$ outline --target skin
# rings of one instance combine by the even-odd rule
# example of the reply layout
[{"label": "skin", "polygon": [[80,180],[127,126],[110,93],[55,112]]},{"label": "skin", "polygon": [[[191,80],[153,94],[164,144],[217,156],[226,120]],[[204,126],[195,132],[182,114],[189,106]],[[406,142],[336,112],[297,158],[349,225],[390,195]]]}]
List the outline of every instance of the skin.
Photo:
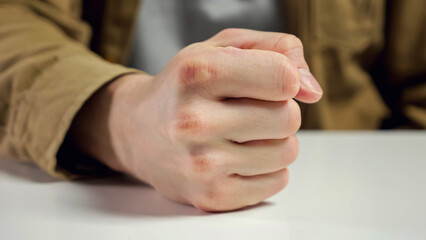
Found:
[{"label": "skin", "polygon": [[296,159],[299,149],[298,141],[295,135],[300,126],[301,119],[299,106],[294,99],[309,103],[317,102],[322,97],[322,90],[312,75],[303,56],[303,47],[301,41],[293,35],[240,29],[226,29],[207,41],[193,44],[181,50],[158,75],[136,74],[125,75],[109,83],[92,96],[75,118],[71,131],[75,144],[83,151],[114,169],[131,175],[153,186],[159,193],[172,200],[194,206],[205,211],[228,211],[259,203],[277,193],[287,185],[289,177],[288,166]]}]

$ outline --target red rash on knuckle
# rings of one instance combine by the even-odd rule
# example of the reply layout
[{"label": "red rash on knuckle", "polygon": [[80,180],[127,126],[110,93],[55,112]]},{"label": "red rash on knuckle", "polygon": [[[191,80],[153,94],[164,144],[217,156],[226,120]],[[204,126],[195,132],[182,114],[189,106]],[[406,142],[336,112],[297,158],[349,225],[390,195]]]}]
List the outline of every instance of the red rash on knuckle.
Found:
[{"label": "red rash on knuckle", "polygon": [[213,167],[213,163],[211,159],[210,160],[207,156],[199,155],[201,156],[197,156],[193,157],[192,162],[193,170],[195,170],[197,172],[206,172],[210,171]]},{"label": "red rash on knuckle", "polygon": [[179,130],[193,130],[199,128],[200,124],[199,121],[193,119],[191,120],[180,121],[177,126]]},{"label": "red rash on knuckle", "polygon": [[189,131],[193,132],[197,132],[202,131],[200,130],[204,128],[204,125],[200,119],[196,114],[184,112],[178,115],[176,126],[179,131],[183,131],[185,132]]},{"label": "red rash on knuckle", "polygon": [[208,156],[208,151],[205,146],[198,145],[194,145],[196,146],[191,147],[190,151],[191,159],[191,164],[192,168],[195,172],[199,172],[204,173],[214,169],[216,167],[215,160]]},{"label": "red rash on knuckle", "polygon": [[189,60],[184,60],[179,69],[179,80],[183,86],[188,86],[192,87],[200,85],[206,84],[216,79],[217,79],[217,71],[215,67],[211,63],[207,63],[201,60],[195,59],[187,59]]}]

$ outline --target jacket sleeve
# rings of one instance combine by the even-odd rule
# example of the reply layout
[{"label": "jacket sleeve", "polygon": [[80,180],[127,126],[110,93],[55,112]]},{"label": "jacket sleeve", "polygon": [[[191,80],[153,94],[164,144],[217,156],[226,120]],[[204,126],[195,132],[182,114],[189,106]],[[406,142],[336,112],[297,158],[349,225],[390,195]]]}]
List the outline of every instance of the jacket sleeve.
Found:
[{"label": "jacket sleeve", "polygon": [[382,88],[389,93],[384,96],[393,112],[392,118],[387,127],[408,128],[421,128],[426,129],[426,9],[424,0],[410,0],[402,1],[394,0],[388,2],[389,15],[386,32],[388,45],[387,43],[383,64],[387,78],[386,84],[382,84]]},{"label": "jacket sleeve", "polygon": [[0,153],[17,159],[34,162],[50,174],[60,178],[69,177],[69,173],[58,168],[56,156],[74,117],[87,99],[98,89],[106,83],[119,76],[127,73],[137,71],[122,66],[106,62],[86,48],[90,35],[90,29],[79,17],[73,9],[79,6],[78,1],[30,1],[18,0],[8,1],[0,0]]}]

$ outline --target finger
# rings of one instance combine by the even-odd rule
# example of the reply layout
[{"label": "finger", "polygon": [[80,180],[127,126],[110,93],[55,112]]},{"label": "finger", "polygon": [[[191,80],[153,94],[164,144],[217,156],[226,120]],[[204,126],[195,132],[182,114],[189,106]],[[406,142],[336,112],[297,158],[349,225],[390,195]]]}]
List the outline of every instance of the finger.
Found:
[{"label": "finger", "polygon": [[269,174],[261,175],[250,177],[244,177],[236,175],[228,177],[225,183],[221,184],[220,188],[207,189],[208,193],[204,194],[206,196],[204,200],[193,202],[193,205],[202,210],[211,212],[226,211],[238,209],[248,206],[257,204],[262,201],[274,195],[284,188],[287,184],[289,179],[289,173],[287,169],[285,169]]},{"label": "finger", "polygon": [[308,65],[304,57],[303,49],[303,45],[300,39],[293,35],[284,33],[259,31],[246,29],[225,29],[206,41],[212,43],[216,46],[224,47],[231,46],[242,49],[257,49],[277,52],[285,55],[293,61],[298,68],[302,68],[309,69]]},{"label": "finger", "polygon": [[230,146],[227,145],[229,157],[233,161],[229,164],[228,168],[231,174],[236,174],[242,176],[252,176],[265,174],[275,172],[283,169],[287,167],[296,160],[299,149],[299,143],[296,136],[293,135],[285,139],[265,140],[258,140],[242,144],[230,143]]},{"label": "finger", "polygon": [[[236,142],[241,143],[249,141],[265,139],[282,139],[292,135],[297,132],[300,127],[301,122],[300,109],[297,103],[293,100],[275,102],[265,101],[244,98],[242,99],[232,99],[226,100],[220,103],[221,109],[215,112],[220,111],[220,120],[225,124],[221,126],[222,128],[220,135],[224,138]],[[212,116],[213,120],[219,116]]]},{"label": "finger", "polygon": [[183,88],[218,99],[229,98],[249,98],[272,101],[281,101],[290,99],[296,96],[299,89],[299,74],[297,70],[288,58],[283,55],[271,51],[255,50],[244,50],[231,47],[225,48],[213,48],[203,54],[198,54],[197,57],[188,57],[181,61],[179,71],[179,78]]},{"label": "finger", "polygon": [[237,185],[236,190],[236,194],[242,194],[246,193],[247,195],[245,202],[247,206],[256,204],[274,195],[286,187],[288,183],[289,179],[289,172],[287,168],[275,172],[261,175],[247,177],[235,175],[234,177],[236,181],[235,185]]},{"label": "finger", "polygon": [[304,57],[303,45],[300,39],[293,35],[289,34],[273,32],[267,32],[244,29],[226,29],[213,37],[206,41],[218,46],[223,46],[221,47],[231,46],[242,49],[259,49],[277,52],[285,55],[293,62],[298,69],[301,69],[300,76],[301,85],[300,86],[300,92],[296,97],[298,100],[309,103],[317,102],[322,96],[323,92],[317,81],[310,72],[308,65]]}]

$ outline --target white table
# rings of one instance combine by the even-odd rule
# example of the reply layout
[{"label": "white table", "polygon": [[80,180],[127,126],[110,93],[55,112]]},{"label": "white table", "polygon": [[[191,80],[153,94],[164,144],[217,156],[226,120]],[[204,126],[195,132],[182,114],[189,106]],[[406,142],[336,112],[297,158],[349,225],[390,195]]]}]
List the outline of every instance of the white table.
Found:
[{"label": "white table", "polygon": [[25,239],[70,239],[74,240],[87,239],[254,239],[406,239],[426,239],[426,131],[412,132],[300,132],[301,152],[298,159],[290,168],[291,176],[290,183],[285,190],[256,207],[228,213],[208,214],[191,207],[174,203],[159,196],[148,186],[127,179],[105,179],[70,182],[63,182],[54,180],[30,164],[23,164],[3,158],[0,162],[0,240]]}]

